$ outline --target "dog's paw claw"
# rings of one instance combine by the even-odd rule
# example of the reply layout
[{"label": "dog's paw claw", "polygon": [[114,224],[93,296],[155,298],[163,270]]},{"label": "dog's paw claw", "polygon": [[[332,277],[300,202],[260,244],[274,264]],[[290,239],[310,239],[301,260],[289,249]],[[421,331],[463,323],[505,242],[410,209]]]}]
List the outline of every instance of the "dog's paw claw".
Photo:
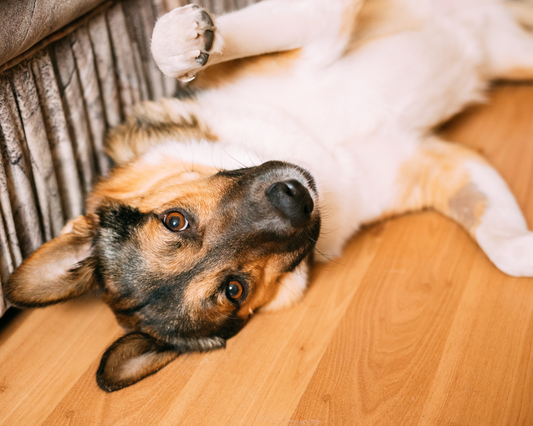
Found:
[{"label": "dog's paw claw", "polygon": [[189,82],[195,79],[196,75],[194,74],[187,74],[182,76],[181,76],[177,78],[180,82],[185,83]]},{"label": "dog's paw claw", "polygon": [[169,76],[174,77],[181,81],[190,81],[199,70],[207,64],[215,42],[215,27],[212,19],[208,12],[196,5],[189,5],[181,8],[175,9],[164,16],[155,25],[152,40],[152,53],[157,64],[163,73]]},{"label": "dog's paw claw", "polygon": [[204,66],[207,62],[209,58],[209,54],[205,53],[202,53],[194,59],[202,66]]}]

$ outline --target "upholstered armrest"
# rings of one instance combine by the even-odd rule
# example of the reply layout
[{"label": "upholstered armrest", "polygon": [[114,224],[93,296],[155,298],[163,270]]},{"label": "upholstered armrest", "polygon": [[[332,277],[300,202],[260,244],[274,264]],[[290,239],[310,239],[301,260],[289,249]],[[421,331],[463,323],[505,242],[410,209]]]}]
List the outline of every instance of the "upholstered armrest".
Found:
[{"label": "upholstered armrest", "polygon": [[0,7],[0,60],[0,66],[21,54],[50,34],[56,31],[93,9],[106,0],[2,0]]}]

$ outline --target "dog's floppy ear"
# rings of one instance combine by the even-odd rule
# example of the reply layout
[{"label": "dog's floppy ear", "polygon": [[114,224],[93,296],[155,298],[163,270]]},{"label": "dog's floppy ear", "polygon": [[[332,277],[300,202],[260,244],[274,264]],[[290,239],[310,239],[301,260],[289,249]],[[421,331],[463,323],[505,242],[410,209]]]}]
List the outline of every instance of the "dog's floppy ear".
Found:
[{"label": "dog's floppy ear", "polygon": [[95,260],[92,256],[92,245],[96,232],[96,220],[89,217],[81,216],[68,223],[60,236],[43,245],[27,259],[22,264],[11,276],[8,282],[4,286],[4,293],[7,299],[14,305],[20,307],[41,307],[74,298],[88,291],[97,289],[99,285],[95,277]]},{"label": "dog's floppy ear", "polygon": [[139,332],[132,332],[120,338],[111,345],[103,355],[97,374],[97,382],[100,387],[107,392],[112,392],[131,385],[148,376],[158,371],[170,362],[176,358],[179,354],[178,350],[160,344],[147,334]]}]

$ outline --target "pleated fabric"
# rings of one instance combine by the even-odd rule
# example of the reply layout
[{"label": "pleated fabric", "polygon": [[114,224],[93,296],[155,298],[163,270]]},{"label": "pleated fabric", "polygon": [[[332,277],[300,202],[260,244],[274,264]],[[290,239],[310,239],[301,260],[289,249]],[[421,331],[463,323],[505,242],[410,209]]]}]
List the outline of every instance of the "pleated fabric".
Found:
[{"label": "pleated fabric", "polygon": [[[103,152],[104,137],[108,129],[120,123],[136,104],[142,101],[174,96],[180,89],[179,82],[161,74],[152,58],[150,51],[150,38],[156,19],[174,8],[193,2],[217,14],[239,9],[256,1],[250,0],[123,0],[106,2],[91,13],[77,20],[67,28],[48,37],[52,42],[40,41],[41,49],[24,54],[0,68],[0,284],[7,281],[13,270],[42,244],[58,235],[66,222],[84,212],[84,201],[96,178],[109,173],[110,162]],[[0,285],[0,317],[8,305],[3,299]]]}]

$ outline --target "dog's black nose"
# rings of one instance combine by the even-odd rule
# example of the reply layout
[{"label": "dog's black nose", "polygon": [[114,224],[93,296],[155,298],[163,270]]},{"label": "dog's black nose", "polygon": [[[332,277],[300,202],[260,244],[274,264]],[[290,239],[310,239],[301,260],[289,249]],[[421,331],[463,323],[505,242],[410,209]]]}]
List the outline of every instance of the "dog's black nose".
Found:
[{"label": "dog's black nose", "polygon": [[300,228],[309,223],[314,206],[314,204],[309,192],[301,183],[296,180],[286,180],[288,181],[277,182],[273,184],[267,189],[265,193],[271,204],[287,218],[289,219],[291,225],[295,228]]}]

